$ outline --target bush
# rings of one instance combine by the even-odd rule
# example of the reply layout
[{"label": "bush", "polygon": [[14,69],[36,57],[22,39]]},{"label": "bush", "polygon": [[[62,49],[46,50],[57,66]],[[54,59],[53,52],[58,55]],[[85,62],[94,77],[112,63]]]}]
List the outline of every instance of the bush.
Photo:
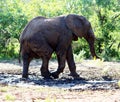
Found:
[{"label": "bush", "polygon": [[[27,17],[22,13],[21,9],[18,4],[18,3],[14,1],[14,2],[11,0],[12,1],[6,0],[4,1],[0,1],[2,6],[1,5],[1,9],[0,10],[3,12],[0,12],[0,56],[3,57],[3,56],[5,57],[16,58],[18,54],[19,50],[18,52],[19,48],[19,43],[18,45],[19,36],[24,26],[26,25],[27,21]],[[16,42],[17,40],[17,44]]]},{"label": "bush", "polygon": [[[85,16],[91,23],[94,31],[97,38],[95,45],[96,50],[97,54],[106,60],[120,60],[120,22],[119,24],[120,18],[120,13],[119,8],[120,10],[119,1],[117,0],[105,0],[107,1],[101,0],[0,0],[0,58],[5,57],[16,58],[18,54],[19,50],[19,45],[18,43],[20,34],[24,28],[28,21],[29,21],[33,18],[40,15],[41,16],[51,17],[55,16],[64,15],[71,13],[73,13]],[[88,45],[86,41],[82,39],[78,40],[78,41],[73,43],[73,52],[78,56],[81,52],[85,52],[83,58],[90,58],[90,53]],[[53,56],[55,57],[54,53]]]}]

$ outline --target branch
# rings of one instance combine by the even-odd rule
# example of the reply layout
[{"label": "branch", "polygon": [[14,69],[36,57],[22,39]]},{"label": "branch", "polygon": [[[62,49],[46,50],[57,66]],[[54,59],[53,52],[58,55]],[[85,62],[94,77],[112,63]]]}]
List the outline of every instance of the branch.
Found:
[{"label": "branch", "polygon": [[120,15],[120,13],[116,15],[116,17],[115,15],[113,19],[115,19],[119,17]]},{"label": "branch", "polygon": [[117,14],[113,17],[111,18],[113,18],[112,21],[113,23],[115,20],[116,19],[120,16],[120,12],[119,14]]},{"label": "branch", "polygon": [[120,42],[118,45],[118,50],[120,47]]},{"label": "branch", "polygon": [[116,41],[114,40],[109,47],[110,50],[111,48]]}]

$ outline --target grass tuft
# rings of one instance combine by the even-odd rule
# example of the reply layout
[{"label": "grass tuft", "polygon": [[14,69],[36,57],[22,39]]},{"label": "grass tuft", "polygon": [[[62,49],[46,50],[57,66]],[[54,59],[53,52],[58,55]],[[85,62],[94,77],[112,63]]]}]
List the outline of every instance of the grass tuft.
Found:
[{"label": "grass tuft", "polygon": [[11,94],[6,94],[5,99],[7,101],[14,101],[15,100],[15,96],[14,96]]}]

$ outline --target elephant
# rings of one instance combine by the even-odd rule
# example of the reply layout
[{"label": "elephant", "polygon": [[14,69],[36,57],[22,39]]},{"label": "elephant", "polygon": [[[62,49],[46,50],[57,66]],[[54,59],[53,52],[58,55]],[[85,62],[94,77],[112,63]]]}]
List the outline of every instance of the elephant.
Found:
[{"label": "elephant", "polygon": [[[99,58],[96,54],[94,46],[95,39],[96,39],[90,23],[85,17],[80,15],[74,14],[67,14],[69,15],[64,15],[56,17],[50,18],[48,18],[40,16],[33,18],[25,27],[23,31],[20,36],[20,52],[23,62],[23,67],[22,78],[28,78],[28,73],[29,65],[31,61],[33,58],[37,59],[41,58],[42,59],[42,63],[40,71],[42,76],[47,79],[52,78],[59,78],[59,74],[63,72],[65,67],[66,60],[70,71],[70,75],[74,77],[74,78],[79,77],[79,76],[76,71],[76,67],[75,62],[73,56],[72,45],[71,47],[72,41],[77,41],[78,39],[83,37],[87,41],[89,45],[90,51],[93,57]],[[53,52],[56,54],[58,63],[58,67],[56,71],[51,73],[48,68],[49,62],[50,59]]]}]

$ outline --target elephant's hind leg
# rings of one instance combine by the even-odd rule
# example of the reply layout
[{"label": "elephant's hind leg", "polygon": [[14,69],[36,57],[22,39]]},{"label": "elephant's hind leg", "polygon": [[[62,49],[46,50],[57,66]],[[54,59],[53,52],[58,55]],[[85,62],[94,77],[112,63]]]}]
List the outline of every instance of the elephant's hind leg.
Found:
[{"label": "elephant's hind leg", "polygon": [[22,57],[23,61],[23,69],[22,78],[28,78],[28,70],[30,62],[32,59],[33,58],[30,58],[28,54],[24,54]]}]

